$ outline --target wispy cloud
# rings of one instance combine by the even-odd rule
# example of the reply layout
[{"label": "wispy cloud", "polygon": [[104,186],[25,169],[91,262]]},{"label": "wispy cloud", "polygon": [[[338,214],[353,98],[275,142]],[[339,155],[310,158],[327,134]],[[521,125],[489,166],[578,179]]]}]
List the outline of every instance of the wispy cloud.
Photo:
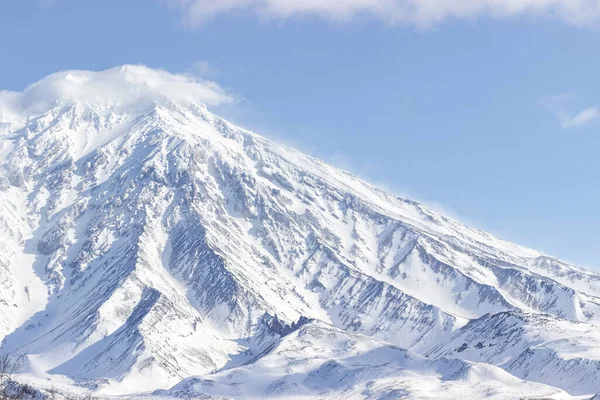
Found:
[{"label": "wispy cloud", "polygon": [[173,6],[181,8],[189,24],[200,24],[219,15],[231,13],[241,13],[250,14],[261,18],[284,19],[298,15],[312,15],[336,21],[349,21],[360,15],[369,15],[391,24],[405,24],[428,27],[450,19],[472,19],[480,17],[507,18],[523,17],[536,18],[550,18],[559,19],[573,25],[584,26],[600,26],[600,0],[217,0],[162,0]]},{"label": "wispy cloud", "polygon": [[583,110],[576,114],[572,115],[564,113],[559,116],[561,125],[564,129],[574,128],[583,126],[596,119],[600,114],[598,107],[590,107]]},{"label": "wispy cloud", "polygon": [[579,97],[574,93],[565,93],[561,94],[542,98],[537,101],[539,105],[550,110],[560,124],[563,129],[571,129],[581,127],[600,117],[600,108],[596,106],[589,106],[577,112],[573,112],[570,105]]},{"label": "wispy cloud", "polygon": [[220,76],[220,72],[214,65],[209,62],[205,60],[198,60],[193,63],[189,69],[189,73],[195,76],[205,79],[215,78]]}]

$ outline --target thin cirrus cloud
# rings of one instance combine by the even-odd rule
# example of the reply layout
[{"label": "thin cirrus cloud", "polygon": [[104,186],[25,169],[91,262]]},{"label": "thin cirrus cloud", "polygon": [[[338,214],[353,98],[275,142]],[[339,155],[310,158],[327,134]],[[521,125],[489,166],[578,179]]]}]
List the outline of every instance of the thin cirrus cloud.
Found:
[{"label": "thin cirrus cloud", "polygon": [[519,17],[559,19],[572,25],[593,27],[600,26],[600,0],[218,0],[162,0],[173,6],[180,8],[185,16],[186,22],[193,24],[200,24],[222,14],[241,13],[268,19],[284,19],[298,15],[311,15],[337,21],[349,21],[358,16],[369,15],[390,24],[405,24],[423,27],[428,27],[450,19],[472,19],[480,17],[509,18]]},{"label": "thin cirrus cloud", "polygon": [[566,129],[574,128],[583,126],[594,120],[600,116],[600,110],[596,107],[590,107],[583,110],[576,114],[572,115],[567,113],[563,113],[559,115],[559,120],[563,128]]},{"label": "thin cirrus cloud", "polygon": [[209,62],[205,60],[198,60],[193,62],[189,69],[190,73],[205,79],[218,77],[220,75],[220,71],[214,66]]},{"label": "thin cirrus cloud", "polygon": [[573,93],[565,93],[563,94],[543,98],[538,100],[539,105],[551,111],[563,129],[570,129],[582,127],[597,119],[600,115],[600,108],[596,106],[587,107],[578,112],[572,112],[570,105],[579,97]]}]

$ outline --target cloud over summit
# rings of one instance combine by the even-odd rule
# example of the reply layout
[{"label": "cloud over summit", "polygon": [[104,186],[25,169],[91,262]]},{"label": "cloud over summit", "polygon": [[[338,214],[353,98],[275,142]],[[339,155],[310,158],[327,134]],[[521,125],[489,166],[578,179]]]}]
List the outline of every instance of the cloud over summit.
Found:
[{"label": "cloud over summit", "polygon": [[217,83],[184,74],[173,74],[163,70],[153,69],[140,65],[125,65],[102,71],[73,70],[54,73],[27,87],[22,92],[0,91],[0,110],[24,110],[31,113],[42,112],[58,102],[69,103],[77,102],[101,104],[109,104],[119,107],[144,107],[166,98],[179,102],[191,102],[214,106],[231,103],[235,100],[231,93],[221,87]]}]

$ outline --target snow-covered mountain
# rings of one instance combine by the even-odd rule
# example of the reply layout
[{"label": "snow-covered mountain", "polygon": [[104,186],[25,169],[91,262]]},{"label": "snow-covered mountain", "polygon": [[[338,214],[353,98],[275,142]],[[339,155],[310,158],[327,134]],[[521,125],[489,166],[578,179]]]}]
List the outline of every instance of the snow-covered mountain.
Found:
[{"label": "snow-covered mountain", "polygon": [[386,193],[347,173],[238,127],[209,112],[206,106],[229,96],[214,84],[139,66],[126,66],[101,72],[71,71],[52,75],[20,92],[0,92],[0,327],[1,351],[27,355],[22,378],[109,394],[155,393],[155,397],[188,393],[235,397],[284,397],[292,393],[315,398],[402,398],[511,397],[514,393],[560,397],[600,392],[600,351],[596,350],[600,317],[600,273],[580,269],[449,219],[421,204]]},{"label": "snow-covered mountain", "polygon": [[280,339],[270,351],[255,362],[217,372],[208,378],[190,377],[169,390],[155,393],[175,397],[192,397],[201,393],[212,395],[225,395],[231,398],[261,399],[265,397],[324,398],[374,398],[378,399],[423,398],[451,399],[464,398],[486,398],[513,399],[528,395],[550,399],[568,398],[566,393],[553,387],[522,381],[502,370],[485,364],[476,364],[458,360],[431,360],[412,352],[360,335],[351,334],[318,322],[312,322]]},{"label": "snow-covered mountain", "polygon": [[433,358],[441,357],[450,358],[455,357],[499,366],[519,378],[558,386],[573,394],[582,395],[597,391],[600,379],[600,333],[596,326],[559,319],[546,315],[527,314],[519,312],[505,312],[485,316],[470,323],[456,332],[451,338],[426,354]]}]

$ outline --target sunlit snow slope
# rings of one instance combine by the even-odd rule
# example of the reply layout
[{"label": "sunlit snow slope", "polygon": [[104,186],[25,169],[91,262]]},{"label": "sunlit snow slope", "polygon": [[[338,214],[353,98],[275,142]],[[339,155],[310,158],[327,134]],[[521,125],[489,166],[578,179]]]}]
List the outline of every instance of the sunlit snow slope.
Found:
[{"label": "sunlit snow slope", "polygon": [[[1,351],[28,356],[24,376],[56,377],[104,394],[138,393],[178,386],[160,396],[198,389],[215,396],[286,397],[297,384],[304,396],[374,397],[401,390],[409,398],[441,398],[444,392],[485,398],[524,386],[520,393],[563,397],[600,392],[600,351],[596,349],[600,310],[600,274],[580,269],[456,222],[418,203],[388,194],[345,172],[231,124],[208,111],[206,106],[230,99],[217,85],[138,66],[125,66],[101,72],[73,71],[54,74],[18,93],[0,91],[0,327]],[[276,365],[272,380],[258,382],[260,374]],[[489,365],[435,359],[443,356],[493,364]],[[491,382],[487,391],[479,386],[485,379]],[[358,341],[367,351],[351,347]]]}]

